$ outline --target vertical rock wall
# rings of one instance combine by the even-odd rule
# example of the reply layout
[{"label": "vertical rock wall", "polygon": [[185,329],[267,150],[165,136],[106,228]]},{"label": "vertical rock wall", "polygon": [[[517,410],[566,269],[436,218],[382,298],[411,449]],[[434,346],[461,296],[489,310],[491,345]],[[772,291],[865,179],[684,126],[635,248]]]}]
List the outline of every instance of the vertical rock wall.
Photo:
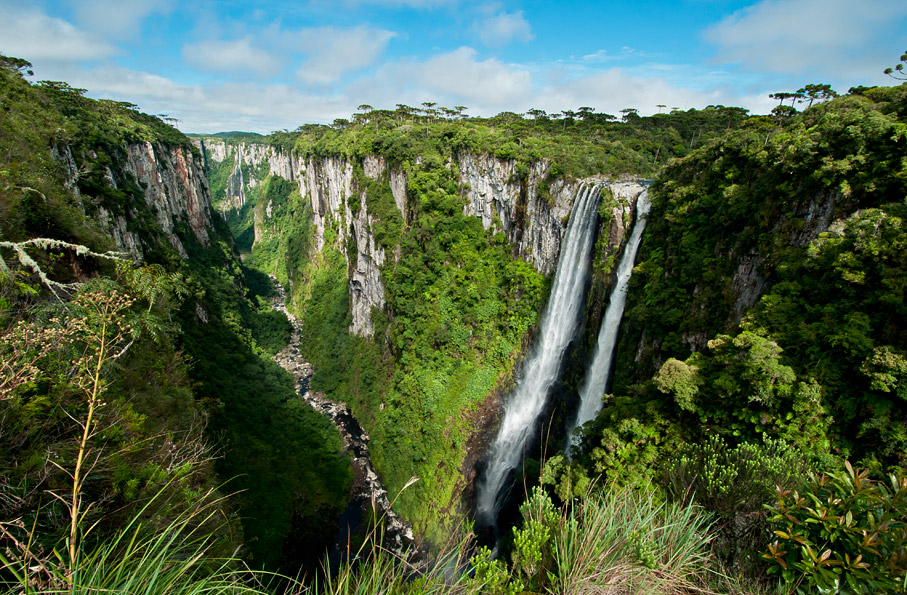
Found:
[{"label": "vertical rock wall", "polygon": [[[176,232],[177,225],[186,223],[200,244],[210,244],[209,230],[211,223],[210,193],[204,167],[200,157],[184,147],[172,147],[148,142],[124,145],[124,157],[115,170],[107,168],[106,177],[109,184],[117,189],[122,182],[121,175],[131,176],[143,191],[144,202],[165,236],[182,257],[188,257],[186,249]],[[147,249],[151,248],[139,233],[130,229],[129,221],[141,217],[140,213],[134,212],[136,205],[127,205],[123,215],[110,212],[102,206],[98,206],[98,220],[109,229],[119,249],[138,259],[143,258]],[[54,149],[55,156],[63,163],[66,174],[66,185],[79,197],[78,184],[79,169],[69,146]],[[80,197],[90,201],[92,197]]]},{"label": "vertical rock wall", "polygon": [[[385,307],[384,286],[380,270],[388,256],[374,238],[366,193],[356,184],[353,162],[341,157],[303,159],[268,145],[253,143],[230,144],[218,139],[205,139],[202,145],[209,158],[219,163],[233,159],[233,172],[228,181],[226,202],[230,208],[240,208],[245,201],[245,192],[264,181],[242,175],[241,164],[264,175],[277,175],[298,184],[300,195],[310,203],[315,231],[315,250],[320,253],[324,248],[326,228],[332,225],[337,227],[339,248],[349,261],[352,320],[350,332],[365,337],[374,333],[371,310]],[[513,247],[514,255],[524,258],[543,274],[550,274],[555,270],[561,242],[577,191],[583,183],[606,181],[603,177],[580,180],[548,179],[550,164],[546,161],[535,162],[520,176],[517,161],[463,152],[450,167],[456,166],[464,202],[464,214],[481,218],[484,228],[504,233]],[[360,163],[367,178],[387,182],[405,222],[407,217],[406,175],[399,167],[390,167],[381,156],[369,156]],[[614,183],[611,190],[625,207],[642,191],[642,185],[631,183]],[[255,237],[258,242],[269,226],[270,208],[265,204],[255,215]],[[350,210],[348,200],[354,193],[358,195],[360,207],[356,214]],[[614,221],[625,220],[623,211]],[[351,241],[356,250],[349,249]]]}]

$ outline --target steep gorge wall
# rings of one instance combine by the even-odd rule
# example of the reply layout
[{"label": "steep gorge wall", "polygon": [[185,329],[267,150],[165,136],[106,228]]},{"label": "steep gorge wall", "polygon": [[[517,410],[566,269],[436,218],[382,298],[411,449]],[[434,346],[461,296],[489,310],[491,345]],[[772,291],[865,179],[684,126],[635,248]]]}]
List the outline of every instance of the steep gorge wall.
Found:
[{"label": "steep gorge wall", "polygon": [[[153,235],[162,234],[183,259],[189,255],[178,230],[184,225],[201,245],[206,246],[211,242],[210,234],[212,226],[210,192],[201,157],[184,147],[147,143],[125,144],[122,156],[113,167],[104,165],[104,176],[108,184],[115,190],[133,191],[132,201],[112,207],[100,202],[97,206],[97,220],[109,230],[119,249],[129,254],[136,260],[144,259],[153,247],[149,234],[141,234],[135,222],[146,219],[149,213],[156,227]],[[66,146],[55,150],[55,156],[64,166],[66,186],[83,202],[95,203],[95,197],[80,193],[78,179],[86,166],[79,166],[70,148]],[[136,183],[141,194],[139,201],[134,194]]]},{"label": "steep gorge wall", "polygon": [[[401,489],[412,476],[422,479],[401,496],[400,510],[429,541],[437,538],[470,498],[477,462],[495,425],[502,398],[511,383],[545,297],[544,275],[553,275],[577,191],[584,183],[604,186],[599,211],[601,240],[592,269],[601,272],[599,285],[606,287],[611,279],[607,266],[619,254],[633,220],[635,200],[645,187],[640,183],[595,177],[582,180],[549,177],[552,165],[545,161],[530,163],[465,153],[445,158],[437,155],[396,165],[377,155],[356,159],[341,157],[302,158],[273,148],[228,147],[224,141],[207,139],[203,143],[209,159],[220,158],[219,173],[237,171],[231,156],[242,157],[243,194],[256,200],[226,214],[231,223],[243,216],[243,225],[254,224],[255,243],[249,256],[254,264],[285,279],[303,324],[305,344],[316,370],[315,381],[334,399],[346,401],[374,439],[376,467],[392,492]],[[235,188],[241,179],[233,173],[218,188]],[[291,181],[267,180],[269,174]],[[497,236],[490,242],[483,229]]]},{"label": "steep gorge wall", "polygon": [[[238,209],[244,204],[250,190],[261,185],[265,176],[275,175],[296,183],[301,196],[309,201],[313,215],[315,249],[318,254],[324,249],[326,228],[333,223],[338,226],[338,246],[346,257],[349,269],[350,296],[353,319],[349,332],[362,336],[373,335],[372,308],[385,308],[384,287],[380,270],[388,256],[373,234],[374,218],[369,209],[367,193],[356,181],[355,168],[361,165],[366,177],[388,185],[401,216],[407,221],[407,177],[401,167],[389,165],[381,156],[368,156],[359,164],[342,157],[302,158],[273,146],[247,142],[229,143],[215,138],[197,142],[208,158],[218,163],[229,162],[233,164],[226,186],[225,208]],[[551,164],[546,161],[533,162],[527,172],[521,172],[516,160],[464,153],[446,167],[455,167],[465,204],[464,213],[481,219],[484,228],[503,233],[512,247],[514,255],[524,259],[545,275],[552,274],[556,266],[561,242],[577,191],[585,183],[605,183],[620,205],[620,214],[610,219],[608,232],[612,249],[619,249],[633,202],[644,187],[634,182],[612,182],[602,176],[579,180],[562,178],[549,180]],[[255,242],[275,231],[270,223],[271,204],[263,204],[255,212]],[[360,207],[355,213],[350,209],[349,200],[355,193]],[[243,164],[250,171],[260,172],[257,177],[243,174]],[[355,253],[347,248],[355,245]]]}]

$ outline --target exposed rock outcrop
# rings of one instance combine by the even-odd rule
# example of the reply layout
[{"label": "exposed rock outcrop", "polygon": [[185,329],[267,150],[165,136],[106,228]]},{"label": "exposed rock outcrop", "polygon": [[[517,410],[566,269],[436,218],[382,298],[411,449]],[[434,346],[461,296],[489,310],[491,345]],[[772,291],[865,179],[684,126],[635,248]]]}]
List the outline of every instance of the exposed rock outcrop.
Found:
[{"label": "exposed rock outcrop", "polygon": [[[249,190],[259,187],[266,175],[278,175],[289,181],[295,181],[298,177],[300,162],[289,153],[283,151],[276,147],[259,143],[231,143],[218,139],[200,139],[193,141],[205,154],[207,158],[217,163],[222,163],[226,160],[233,164],[233,168],[227,179],[224,197],[220,200],[218,205],[222,212],[232,209],[239,209],[246,203]],[[244,175],[243,165],[250,171],[252,175]],[[255,175],[255,173],[263,170],[263,175]]]},{"label": "exposed rock outcrop", "polygon": [[546,161],[539,161],[532,164],[522,178],[515,160],[503,160],[487,155],[476,156],[466,153],[459,156],[459,174],[466,201],[464,213],[482,218],[483,226],[504,233],[514,248],[514,253],[530,262],[545,275],[554,271],[560,250],[560,244],[577,190],[585,180],[567,181],[559,178],[548,186],[546,181],[551,165]]},{"label": "exposed rock outcrop", "polygon": [[[388,184],[397,207],[405,222],[407,214],[406,176],[400,167],[392,167],[380,156],[370,156],[357,163],[343,157],[299,158],[272,146],[253,143],[230,143],[217,139],[199,141],[211,159],[219,163],[233,159],[234,168],[227,185],[226,208],[240,208],[246,199],[246,193],[264,180],[244,176],[241,165],[261,176],[276,175],[297,183],[300,195],[311,204],[315,252],[324,251],[326,231],[332,227],[336,230],[338,247],[347,259],[352,317],[350,332],[362,336],[371,336],[374,332],[371,310],[385,308],[384,285],[380,270],[387,257],[398,258],[398,253],[388,255],[376,241],[372,230],[374,222],[365,191],[357,183],[355,169],[360,166],[366,177]],[[483,228],[503,232],[513,247],[514,255],[524,258],[545,275],[555,271],[561,242],[577,191],[585,183],[606,181],[601,176],[581,180],[549,179],[550,165],[546,160],[529,165],[528,171],[516,161],[462,152],[448,167],[455,167],[465,201],[464,213],[482,219]],[[630,203],[642,190],[642,185],[632,182],[614,182],[608,184],[621,206],[614,214],[611,243],[619,247],[623,236],[623,222],[631,219]],[[255,242],[261,241],[271,230],[269,205],[264,205],[255,211]],[[360,208],[352,212],[349,199],[355,195]]]},{"label": "exposed rock outcrop", "polygon": [[[177,227],[181,224],[187,225],[199,243],[206,246],[210,243],[209,232],[211,221],[210,196],[207,179],[200,157],[184,147],[146,143],[126,144],[124,158],[117,165],[116,169],[106,168],[105,176],[112,187],[117,188],[123,183],[122,176],[131,176],[142,190],[145,204],[165,236],[182,257],[187,257],[186,249],[177,233]],[[141,216],[134,211],[136,206],[126,204],[122,213],[113,213],[99,205],[97,219],[108,228],[119,249],[138,259],[143,258],[148,248],[140,234],[130,229],[129,222]],[[79,197],[78,184],[79,168],[69,146],[54,149],[54,155],[63,164],[66,175],[65,185]],[[92,197],[81,197],[88,201]]]}]

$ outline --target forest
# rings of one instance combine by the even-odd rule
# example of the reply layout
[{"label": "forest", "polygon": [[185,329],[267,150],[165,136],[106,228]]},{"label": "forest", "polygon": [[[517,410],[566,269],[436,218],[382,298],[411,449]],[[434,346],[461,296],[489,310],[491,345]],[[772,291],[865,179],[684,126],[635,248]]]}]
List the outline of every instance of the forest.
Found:
[{"label": "forest", "polygon": [[[907,591],[907,228],[907,85],[854,88],[837,98],[817,84],[808,106],[756,116],[733,106],[616,117],[583,107],[552,116],[540,110],[481,118],[431,104],[380,111],[364,104],[351,118],[262,136],[239,133],[188,137],[132,104],[92,99],[64,82],[30,82],[26,60],[0,56],[0,582],[5,592],[254,593],[890,593]],[[633,201],[601,191],[579,335],[568,350],[546,413],[516,475],[494,539],[473,525],[476,488],[501,412],[530,352],[553,284],[556,249],[539,248],[546,233],[563,234],[577,188],[645,180],[652,206],[630,283],[610,384],[599,414],[572,439],[566,433],[627,232],[638,218]],[[368,435],[371,461],[415,536],[412,552],[392,551],[375,510],[340,537],[358,483],[336,428],[298,397],[292,378],[271,358],[291,341],[291,323],[271,306],[277,295],[272,277],[287,290],[287,306],[299,323],[299,353],[314,369],[308,389],[347,406]],[[497,202],[477,199],[487,179]]]}]

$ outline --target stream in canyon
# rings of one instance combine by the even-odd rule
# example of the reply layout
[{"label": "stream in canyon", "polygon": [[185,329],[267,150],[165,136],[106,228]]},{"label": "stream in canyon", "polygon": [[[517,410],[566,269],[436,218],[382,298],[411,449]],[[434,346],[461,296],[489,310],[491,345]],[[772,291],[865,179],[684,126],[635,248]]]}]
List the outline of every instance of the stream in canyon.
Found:
[{"label": "stream in canyon", "polygon": [[307,404],[330,420],[340,433],[344,450],[350,455],[354,478],[350,491],[350,501],[345,511],[340,515],[338,531],[329,555],[331,566],[336,568],[339,561],[352,553],[345,550],[351,534],[368,532],[373,527],[361,527],[362,521],[372,516],[383,521],[383,546],[399,556],[408,559],[418,556],[412,527],[394,512],[386,490],[371,463],[368,444],[369,436],[359,424],[346,404],[327,399],[323,393],[309,391],[309,383],[314,371],[311,364],[304,360],[299,349],[301,338],[300,325],[296,318],[287,311],[285,289],[271,276],[277,295],[272,302],[273,307],[286,315],[292,326],[291,340],[287,346],[274,356],[274,360],[293,376],[296,392]]}]

